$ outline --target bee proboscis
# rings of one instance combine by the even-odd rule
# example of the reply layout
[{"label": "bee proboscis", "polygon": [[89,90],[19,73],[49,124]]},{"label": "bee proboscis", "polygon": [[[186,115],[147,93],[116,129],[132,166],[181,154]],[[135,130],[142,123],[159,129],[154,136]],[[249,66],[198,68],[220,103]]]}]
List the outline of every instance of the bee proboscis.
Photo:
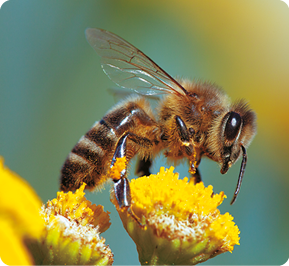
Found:
[{"label": "bee proboscis", "polygon": [[[235,201],[239,192],[247,160],[246,150],[256,132],[256,116],[243,99],[232,104],[224,91],[217,86],[207,82],[194,82],[184,79],[177,80],[173,78],[143,53],[125,40],[106,30],[90,28],[86,30],[86,39],[102,59],[102,68],[112,81],[121,87],[134,90],[139,95],[129,97],[115,106],[82,137],[69,154],[61,170],[61,189],[65,191],[77,189],[84,181],[90,189],[97,187],[107,180],[109,171],[114,164],[117,158],[126,157],[128,161],[136,155],[140,158],[137,173],[149,175],[152,160],[157,154],[163,151],[168,160],[177,163],[183,159],[187,160],[189,164],[189,171],[196,182],[200,182],[201,178],[198,168],[202,157],[205,156],[220,164],[222,174],[226,173],[231,166],[242,156],[242,161],[237,186],[231,204]],[[125,168],[120,179],[114,180],[114,190],[119,206],[130,206],[130,191]],[[160,101],[155,113],[151,110],[150,105],[144,95],[164,94]]]}]

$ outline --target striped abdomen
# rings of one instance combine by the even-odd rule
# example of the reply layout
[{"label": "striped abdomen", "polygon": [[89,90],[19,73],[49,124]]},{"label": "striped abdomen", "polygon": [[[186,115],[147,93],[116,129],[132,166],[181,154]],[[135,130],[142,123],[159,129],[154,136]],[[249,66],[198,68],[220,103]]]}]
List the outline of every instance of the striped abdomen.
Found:
[{"label": "striped abdomen", "polygon": [[83,136],[80,139],[69,154],[61,170],[61,190],[65,191],[77,189],[84,181],[87,185],[87,188],[93,188],[103,183],[106,179],[103,175],[108,166],[107,158],[110,151],[114,148],[117,138],[107,127],[99,122],[96,122],[94,126]]},{"label": "striped abdomen", "polygon": [[[112,110],[91,128],[78,142],[68,156],[61,170],[61,190],[65,191],[77,189],[84,181],[87,185],[87,188],[91,189],[103,183],[107,178],[106,174],[110,166],[111,160],[113,156],[116,144],[118,140],[124,132],[135,132],[136,129],[141,130],[139,126],[137,127],[135,122],[138,121],[145,127],[149,127],[156,122],[143,110],[144,104],[142,100],[137,101],[129,101],[124,104],[118,106]],[[135,152],[131,149],[130,150],[128,157],[134,156]]]}]

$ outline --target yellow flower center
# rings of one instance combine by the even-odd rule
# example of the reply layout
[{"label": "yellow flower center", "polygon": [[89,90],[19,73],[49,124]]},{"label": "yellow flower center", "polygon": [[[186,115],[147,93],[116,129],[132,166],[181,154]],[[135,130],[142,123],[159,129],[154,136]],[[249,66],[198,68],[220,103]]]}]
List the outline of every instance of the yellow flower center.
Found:
[{"label": "yellow flower center", "polygon": [[110,224],[109,219],[109,212],[103,212],[103,206],[99,205],[93,204],[85,198],[85,194],[84,189],[86,185],[84,182],[83,185],[73,193],[70,191],[67,193],[62,192],[57,192],[57,198],[47,202],[45,210],[43,206],[43,209],[48,217],[51,215],[55,216],[60,215],[83,226],[91,224],[89,225],[97,226],[100,233],[105,231],[109,228]]},{"label": "yellow flower center", "polygon": [[40,256],[36,262],[50,264],[56,264],[60,265],[65,264],[80,264],[85,265],[89,264],[104,265],[111,265],[113,261],[113,256],[109,247],[105,245],[105,239],[99,236],[100,233],[105,231],[110,226],[109,219],[109,212],[103,212],[103,206],[93,204],[85,198],[84,188],[86,184],[85,183],[73,193],[71,191],[67,193],[61,192],[57,192],[57,198],[47,202],[46,206],[42,205],[41,214],[45,222],[46,229],[42,236],[41,246],[43,250],[49,249],[49,256],[46,256],[43,262]]},{"label": "yellow flower center", "polygon": [[219,206],[226,197],[223,192],[213,195],[213,186],[204,187],[202,182],[195,184],[192,182],[188,182],[188,178],[179,179],[179,173],[173,173],[174,167],[172,167],[165,171],[164,167],[160,167],[160,172],[155,175],[146,176],[141,178],[131,180],[131,190],[133,205],[133,211],[140,216],[143,215],[147,216],[148,214],[153,212],[157,215],[163,214],[174,215],[177,220],[187,220],[193,213],[199,215],[205,216],[216,211],[217,206]]},{"label": "yellow flower center", "polygon": [[213,194],[213,187],[210,185],[206,188],[202,182],[196,184],[189,182],[187,177],[179,179],[179,173],[173,173],[174,167],[167,169],[161,166],[160,172],[155,175],[146,176],[131,180],[130,186],[131,190],[132,206],[132,211],[142,222],[145,218],[149,224],[155,224],[158,220],[158,224],[162,224],[161,228],[158,228],[158,234],[162,234],[166,231],[167,236],[172,239],[182,236],[189,239],[208,238],[213,238],[216,242],[220,242],[222,247],[228,251],[232,251],[235,244],[239,244],[239,230],[233,221],[233,217],[228,213],[221,215],[217,208],[226,197],[222,191],[218,194]]}]

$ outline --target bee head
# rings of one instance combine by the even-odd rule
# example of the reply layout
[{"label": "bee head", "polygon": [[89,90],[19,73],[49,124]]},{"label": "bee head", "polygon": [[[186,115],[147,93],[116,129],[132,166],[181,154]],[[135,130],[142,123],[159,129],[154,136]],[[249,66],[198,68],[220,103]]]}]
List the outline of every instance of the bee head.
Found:
[{"label": "bee head", "polygon": [[221,161],[221,172],[222,174],[226,173],[231,166],[237,161],[241,154],[242,146],[245,150],[248,147],[254,136],[256,132],[256,116],[254,112],[250,110],[247,104],[243,101],[239,101],[230,108],[232,109],[223,116],[221,124],[219,128],[220,132],[221,148],[219,161]]},{"label": "bee head", "polygon": [[225,174],[228,170],[240,157],[242,155],[242,160],[238,182],[231,205],[236,199],[237,195],[239,192],[247,161],[247,157],[246,150],[256,133],[256,116],[245,101],[241,100],[226,108],[221,111],[216,112],[210,128],[208,132],[207,151],[207,156],[213,160],[220,163],[221,167],[220,173]]}]

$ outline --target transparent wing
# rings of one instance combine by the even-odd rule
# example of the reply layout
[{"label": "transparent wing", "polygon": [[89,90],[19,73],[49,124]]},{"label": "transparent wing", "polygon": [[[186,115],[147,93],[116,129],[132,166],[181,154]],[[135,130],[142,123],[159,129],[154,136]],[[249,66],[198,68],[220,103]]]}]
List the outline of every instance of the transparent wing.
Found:
[{"label": "transparent wing", "polygon": [[132,45],[116,35],[110,32],[101,29],[93,28],[86,29],[86,38],[90,44],[102,59],[102,67],[105,72],[113,82],[122,87],[131,89],[143,95],[154,95],[164,93],[170,93],[186,95],[186,91],[183,87],[142,52]]},{"label": "transparent wing", "polygon": [[[131,90],[131,89],[116,87],[112,88],[108,88],[107,90],[114,98],[116,103],[123,99],[128,97],[129,96],[133,95],[134,91]],[[156,101],[160,100],[160,96],[155,94],[153,95],[145,95],[146,99],[153,100],[151,101]]]}]

